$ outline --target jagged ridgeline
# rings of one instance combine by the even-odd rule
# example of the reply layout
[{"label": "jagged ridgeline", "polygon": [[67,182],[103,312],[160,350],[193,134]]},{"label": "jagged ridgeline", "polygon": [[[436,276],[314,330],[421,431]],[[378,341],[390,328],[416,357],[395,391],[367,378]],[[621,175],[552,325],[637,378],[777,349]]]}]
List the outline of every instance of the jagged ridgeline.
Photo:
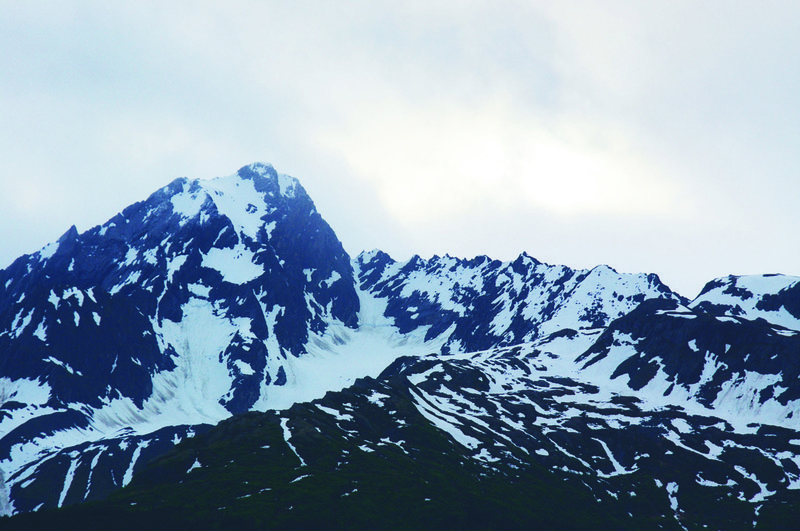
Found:
[{"label": "jagged ridgeline", "polygon": [[372,529],[444,528],[563,529],[781,529],[797,520],[800,484],[800,284],[795,277],[771,275],[714,279],[694,301],[674,293],[653,274],[621,274],[604,265],[587,271],[545,264],[525,254],[510,262],[433,256],[398,262],[379,250],[351,258],[297,180],[255,163],[230,176],[207,181],[180,178],[106,222],[81,234],[73,227],[56,242],[0,271],[0,514],[0,527],[27,529],[141,527]]}]

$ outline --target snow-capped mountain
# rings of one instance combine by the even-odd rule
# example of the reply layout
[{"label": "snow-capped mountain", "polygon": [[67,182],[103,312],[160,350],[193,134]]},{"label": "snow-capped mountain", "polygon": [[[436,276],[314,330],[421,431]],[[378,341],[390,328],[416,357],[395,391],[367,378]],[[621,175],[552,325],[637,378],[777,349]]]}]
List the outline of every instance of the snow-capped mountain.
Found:
[{"label": "snow-capped mountain", "polygon": [[[630,529],[641,517],[674,526],[685,520],[714,525],[713,515],[696,505],[699,498],[732,505],[752,523],[771,502],[794,503],[791,493],[800,488],[800,443],[791,435],[800,424],[800,279],[778,275],[713,280],[693,302],[675,294],[653,274],[621,274],[604,265],[585,271],[545,264],[525,254],[508,263],[482,257],[466,260],[446,256],[397,262],[379,250],[350,258],[297,180],[255,163],[230,176],[208,181],[179,179],[101,225],[81,234],[73,227],[56,242],[0,271],[0,514],[22,513],[102,499],[126,484],[139,489],[176,479],[174,472],[153,474],[170,454],[191,460],[180,473],[194,479],[203,466],[204,441],[219,437],[216,424],[234,415],[275,410],[258,422],[272,427],[298,462],[277,475],[291,483],[304,475],[339,474],[317,468],[322,454],[346,467],[356,453],[383,453],[388,448],[433,459],[429,428],[463,473],[519,478],[536,470],[542,481],[566,481],[589,499],[615,507]],[[230,491],[256,499],[259,492],[242,486]],[[322,439],[308,435],[311,424]]]},{"label": "snow-capped mountain", "polygon": [[397,263],[384,253],[378,251],[360,255],[357,259],[356,269],[361,288],[387,303],[385,315],[392,318],[401,334],[426,327],[426,338],[447,337],[445,351],[471,352],[495,347],[529,342],[539,337],[568,328],[576,330],[604,328],[614,319],[630,311],[643,301],[651,298],[680,299],[654,275],[620,274],[606,266],[599,266],[589,271],[579,271],[565,267],[544,264],[525,254],[508,264],[484,256],[468,260],[436,256],[426,261],[417,256],[405,263]]},{"label": "snow-capped mountain", "polygon": [[[85,442],[104,441],[121,434],[145,435],[166,427],[208,422],[215,423],[233,413],[266,406],[270,387],[284,385],[290,375],[286,360],[304,354],[310,336],[324,336],[331,326],[346,330],[356,328],[359,303],[348,255],[298,182],[266,165],[251,165],[232,176],[205,182],[179,179],[100,226],[79,235],[74,227],[55,243],[32,255],[22,257],[0,274],[0,353],[0,399],[4,404],[0,457],[16,510],[34,509],[39,503],[23,506],[13,491],[30,489],[31,463],[41,462],[57,450]],[[115,473],[116,485],[123,484],[128,463]],[[84,465],[101,462],[82,454]]]}]

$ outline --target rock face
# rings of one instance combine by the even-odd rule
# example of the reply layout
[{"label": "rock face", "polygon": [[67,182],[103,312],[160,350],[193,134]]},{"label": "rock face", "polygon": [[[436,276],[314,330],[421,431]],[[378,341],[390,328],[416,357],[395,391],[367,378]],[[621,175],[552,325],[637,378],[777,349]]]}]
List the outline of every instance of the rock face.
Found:
[{"label": "rock face", "polygon": [[[260,420],[269,447],[275,434],[302,465],[274,473],[290,483],[302,475],[303,465],[331,481],[342,481],[339,472],[318,468],[332,458],[357,475],[355,452],[386,452],[388,447],[430,463],[443,451],[455,482],[477,477],[476,489],[487,489],[483,476],[499,474],[513,482],[534,473],[546,485],[575,485],[574,495],[605,504],[618,517],[638,523],[721,525],[697,500],[723,504],[750,524],[774,502],[794,507],[792,493],[800,487],[800,448],[792,433],[800,424],[800,279],[773,274],[712,280],[693,302],[671,291],[653,274],[621,274],[604,265],[586,271],[545,264],[525,254],[508,263],[482,257],[466,260],[446,256],[398,262],[379,250],[350,258],[297,180],[255,163],[230,176],[208,181],[179,179],[101,225],[81,234],[73,227],[56,242],[0,271],[0,514],[14,514],[102,499],[129,482],[142,492],[165,481],[183,483],[173,471],[154,472],[183,455],[189,479],[211,449],[203,446],[237,423],[213,426],[235,414],[276,410]],[[259,499],[259,492],[236,487],[237,496]],[[204,481],[216,478],[213,466],[204,472]],[[232,449],[226,463],[240,459]],[[287,494],[286,506],[299,501]]]}]

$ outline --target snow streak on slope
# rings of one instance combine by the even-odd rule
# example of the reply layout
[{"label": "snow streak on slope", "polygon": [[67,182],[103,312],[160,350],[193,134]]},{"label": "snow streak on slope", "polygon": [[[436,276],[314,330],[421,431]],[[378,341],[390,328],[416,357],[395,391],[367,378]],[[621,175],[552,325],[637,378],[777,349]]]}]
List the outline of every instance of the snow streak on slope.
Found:
[{"label": "snow streak on slope", "polygon": [[[383,375],[385,379],[405,375],[415,407],[435,426],[450,435],[466,455],[495,471],[512,475],[533,461],[567,474],[583,477],[598,497],[609,496],[621,500],[635,497],[641,480],[654,477],[677,517],[685,506],[692,506],[698,488],[706,487],[723,498],[730,497],[757,504],[785,488],[796,489],[800,460],[793,445],[793,430],[753,424],[744,426],[737,411],[715,410],[679,397],[657,397],[645,391],[640,393],[616,384],[596,371],[583,372],[576,356],[587,338],[578,335],[478,353],[425,357],[402,365]],[[754,433],[766,430],[770,436],[755,445]],[[721,478],[721,482],[708,482],[707,477]]]}]

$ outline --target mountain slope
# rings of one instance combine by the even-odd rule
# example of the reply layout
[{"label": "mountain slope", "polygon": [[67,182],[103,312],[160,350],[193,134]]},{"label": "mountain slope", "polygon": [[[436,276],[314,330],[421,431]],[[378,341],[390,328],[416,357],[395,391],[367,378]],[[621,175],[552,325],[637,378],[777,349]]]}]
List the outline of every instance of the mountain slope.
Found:
[{"label": "mountain slope", "polygon": [[223,422],[210,431],[187,440],[140,472],[129,486],[101,504],[19,520],[43,529],[69,522],[86,527],[106,514],[124,514],[128,523],[166,529],[180,524],[205,529],[238,527],[264,529],[391,529],[456,527],[467,529],[503,528],[514,529],[679,529],[684,528],[751,529],[800,503],[794,489],[798,479],[795,431],[764,426],[748,434],[738,432],[723,418],[690,414],[677,407],[652,411],[634,397],[620,395],[559,374],[565,361],[531,345],[492,350],[476,354],[400,358],[377,379],[367,378],[346,389],[280,412],[248,413]]},{"label": "mountain slope", "polygon": [[[251,525],[281,528],[318,525],[317,511],[338,515],[337,526],[375,527],[374,513],[391,514],[399,527],[441,527],[447,519],[461,526],[584,528],[590,519],[599,527],[636,529],[693,527],[748,528],[795,514],[800,478],[798,450],[800,295],[797,278],[773,275],[712,280],[694,302],[675,294],[653,274],[621,274],[604,265],[585,271],[545,264],[525,254],[511,262],[434,256],[398,262],[379,250],[350,258],[297,180],[255,163],[230,176],[208,181],[179,179],[105,223],[81,234],[73,227],[55,243],[0,272],[0,514],[43,512],[10,520],[45,524],[50,518],[88,521],[110,511],[128,514],[131,525],[190,518],[211,526]],[[51,514],[45,510],[111,497],[108,502]],[[466,520],[455,522],[453,507],[461,507]]]}]

